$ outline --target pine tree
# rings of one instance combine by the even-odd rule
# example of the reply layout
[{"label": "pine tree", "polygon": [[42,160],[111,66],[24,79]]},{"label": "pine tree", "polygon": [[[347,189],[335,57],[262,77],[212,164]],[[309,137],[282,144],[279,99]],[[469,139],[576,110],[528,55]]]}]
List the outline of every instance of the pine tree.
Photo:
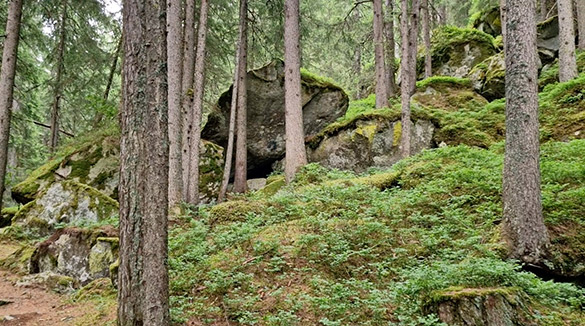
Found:
[{"label": "pine tree", "polygon": [[386,82],[387,77],[385,68],[384,51],[384,22],[382,6],[382,0],[373,0],[374,17],[373,22],[374,45],[375,51],[375,63],[376,85],[376,108],[388,107],[388,98]]},{"label": "pine tree", "polygon": [[8,15],[5,32],[6,33],[2,58],[2,64],[0,74],[0,208],[2,208],[2,195],[4,192],[4,188],[8,155],[8,146],[10,135],[10,127],[13,102],[13,96],[16,65],[20,33],[22,10],[22,0],[10,0]]},{"label": "pine tree", "polygon": [[307,164],[306,152],[304,138],[301,91],[300,64],[300,57],[301,53],[300,48],[299,11],[299,0],[285,0],[284,40],[285,56],[285,131],[286,139],[285,174],[286,182],[289,183],[293,180],[294,176],[302,166]]},{"label": "pine tree", "polygon": [[559,40],[560,44],[559,53],[559,82],[565,82],[571,80],[577,77],[578,74],[576,62],[575,45],[575,38],[572,0],[557,0],[558,7],[559,27]]},{"label": "pine tree", "polygon": [[543,219],[540,186],[539,151],[539,126],[538,122],[537,65],[535,2],[530,0],[507,0],[507,30],[505,51],[506,81],[506,140],[503,179],[503,201],[504,207],[502,227],[503,236],[507,243],[511,257],[529,263],[537,263],[541,257],[548,240],[547,232]]},{"label": "pine tree", "polygon": [[53,87],[53,101],[51,113],[51,128],[49,146],[50,151],[54,152],[58,144],[59,132],[59,118],[60,104],[63,93],[63,85],[62,81],[64,66],[64,56],[66,33],[66,26],[68,18],[67,14],[68,10],[68,0],[62,0],[61,4],[62,8],[59,31],[59,41],[57,49],[57,59],[56,64],[55,79]]},{"label": "pine tree", "polygon": [[123,10],[123,20],[125,44],[123,95],[121,118],[120,180],[119,191],[120,215],[120,262],[118,278],[118,325],[123,326],[147,325],[152,326],[166,326],[170,324],[169,311],[169,295],[167,261],[168,234],[167,230],[168,198],[168,167],[169,161],[167,107],[167,70],[160,68],[166,65],[166,0],[149,1],[125,0]]},{"label": "pine tree", "polygon": [[240,48],[239,50],[238,71],[239,85],[237,93],[237,112],[236,127],[237,131],[236,140],[236,153],[233,190],[236,193],[245,193],[247,189],[247,87],[246,83],[247,73],[247,15],[248,9],[247,0],[240,0],[240,11],[239,44]]},{"label": "pine tree", "polygon": [[190,164],[190,156],[191,136],[193,124],[193,115],[192,111],[194,103],[194,89],[195,59],[196,61],[195,48],[196,37],[195,16],[196,11],[195,4],[195,0],[185,0],[185,19],[183,31],[183,70],[182,74],[183,78],[181,83],[182,89],[182,97],[181,101],[183,122],[182,120],[182,155],[183,191],[183,200],[186,202],[192,202],[189,200]]},{"label": "pine tree", "polygon": [[394,29],[394,0],[386,0],[386,10],[387,22],[385,25],[386,47],[385,57],[386,63],[386,75],[387,93],[389,97],[394,97],[397,93],[396,76],[395,53],[395,47],[396,45]]},{"label": "pine tree", "polygon": [[576,0],[576,7],[578,27],[578,40],[579,38],[578,48],[582,50],[585,50],[585,0]]},{"label": "pine tree", "polygon": [[422,7],[421,7],[423,15],[422,16],[422,31],[425,51],[424,62],[424,77],[428,78],[432,76],[432,69],[431,46],[430,15],[429,4],[429,0],[422,0]]}]

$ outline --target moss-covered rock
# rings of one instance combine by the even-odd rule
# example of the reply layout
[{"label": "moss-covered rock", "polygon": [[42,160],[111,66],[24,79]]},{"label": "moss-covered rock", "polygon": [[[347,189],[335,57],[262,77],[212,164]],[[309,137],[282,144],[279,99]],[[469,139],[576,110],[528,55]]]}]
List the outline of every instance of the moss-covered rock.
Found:
[{"label": "moss-covered rock", "polygon": [[208,202],[217,197],[222,180],[224,160],[223,155],[223,148],[220,146],[208,141],[203,140],[200,144],[200,162],[199,167],[200,177],[199,181],[200,202]]},{"label": "moss-covered rock", "polygon": [[118,258],[118,245],[117,230],[110,227],[103,227],[92,230],[88,229],[72,228],[61,229],[52,234],[49,238],[37,246],[31,260],[31,273],[53,272],[71,277],[82,284],[86,284],[95,279],[105,277],[109,277],[109,267]]},{"label": "moss-covered rock", "polygon": [[552,84],[546,87],[539,97],[540,111],[541,139],[546,141],[551,139],[565,141],[573,139],[581,139],[585,138],[585,74],[581,74],[578,78],[568,82]]},{"label": "moss-covered rock", "polygon": [[[539,80],[539,89],[542,90],[548,85],[558,83],[559,79],[559,68],[558,59],[553,62],[545,65],[544,65],[540,73]],[[585,73],[585,51],[581,50],[577,50],[576,55],[577,67],[579,73]]]},{"label": "moss-covered rock", "polygon": [[14,216],[18,211],[21,208],[18,206],[14,206],[12,207],[8,207],[2,208],[0,215],[0,228],[3,228],[11,225],[11,221]]},{"label": "moss-covered rock", "polygon": [[[470,70],[475,66],[489,57],[495,55],[498,51],[495,40],[492,36],[479,30],[471,28],[459,28],[451,26],[444,26],[434,31],[431,43],[431,55],[432,59],[433,75],[438,75],[460,77],[466,77]],[[417,71],[419,76],[423,74],[424,67],[423,63],[424,59],[422,52],[417,60]]]},{"label": "moss-covered rock", "polygon": [[65,224],[86,225],[114,218],[118,215],[118,203],[110,197],[87,185],[72,181],[62,181],[54,183],[37,195],[37,199],[23,206],[15,215],[12,222],[13,224],[24,225],[30,228],[39,230],[40,235],[52,231],[57,224]]},{"label": "moss-covered rock", "polygon": [[15,273],[20,274],[27,274],[31,272],[31,258],[35,250],[35,246],[25,245],[21,245],[18,249],[14,251],[9,255],[1,260],[0,261],[0,267],[7,269]]},{"label": "moss-covered rock", "polygon": [[[256,70],[248,72],[247,77],[248,165],[249,175],[263,177],[271,172],[271,164],[284,158],[285,151],[284,104],[284,62],[277,59],[266,66]],[[302,71],[302,90],[301,94],[303,109],[303,120],[305,136],[310,137],[315,135],[324,127],[345,114],[348,106],[349,98],[343,90],[332,82],[304,71]],[[228,127],[232,88],[223,93],[219,99],[216,110],[210,114],[208,122],[203,131],[203,137],[222,146],[227,144]]]},{"label": "moss-covered rock", "polygon": [[505,97],[505,61],[503,52],[500,52],[477,65],[472,69],[468,76],[472,83],[474,90],[476,91],[490,101]]},{"label": "moss-covered rock", "polygon": [[73,293],[75,289],[79,287],[79,283],[75,279],[71,277],[54,273],[50,271],[44,272],[25,276],[15,284],[18,286],[23,287],[40,287],[59,293],[64,294],[68,294]]},{"label": "moss-covered rock", "polygon": [[500,12],[498,5],[497,7],[492,7],[477,13],[471,17],[468,26],[469,27],[477,29],[494,37],[501,35],[502,30]]}]

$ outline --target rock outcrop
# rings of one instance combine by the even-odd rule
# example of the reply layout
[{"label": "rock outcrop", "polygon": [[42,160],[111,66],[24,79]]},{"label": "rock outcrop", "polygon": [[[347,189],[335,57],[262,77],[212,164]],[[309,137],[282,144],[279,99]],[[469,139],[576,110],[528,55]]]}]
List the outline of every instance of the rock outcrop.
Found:
[{"label": "rock outcrop", "polygon": [[505,64],[504,53],[500,52],[477,65],[472,69],[468,76],[472,83],[474,90],[476,91],[490,101],[505,97]]},{"label": "rock outcrop", "polygon": [[[265,177],[271,170],[271,165],[285,156],[284,85],[284,63],[278,59],[262,68],[247,73],[247,110],[248,132],[248,173],[250,177]],[[329,82],[322,80],[307,73],[302,73],[302,96],[304,131],[306,137],[314,136],[323,128],[345,114],[349,101],[348,97],[342,89]],[[225,147],[227,141],[231,93],[231,89],[221,95],[216,109],[209,117],[208,122],[203,131],[203,137]]]}]

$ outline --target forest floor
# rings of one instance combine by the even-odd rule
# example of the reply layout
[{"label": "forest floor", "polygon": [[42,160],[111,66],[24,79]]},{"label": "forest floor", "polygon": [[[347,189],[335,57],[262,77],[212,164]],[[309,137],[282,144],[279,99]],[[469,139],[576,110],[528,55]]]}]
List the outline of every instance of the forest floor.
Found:
[{"label": "forest floor", "polygon": [[[0,326],[30,326],[45,325],[58,326],[107,325],[107,321],[115,320],[115,307],[105,307],[88,300],[74,302],[69,295],[60,294],[40,287],[20,287],[15,284],[22,277],[9,271],[0,269]],[[7,253],[12,249],[10,245],[0,244],[0,256]]]}]

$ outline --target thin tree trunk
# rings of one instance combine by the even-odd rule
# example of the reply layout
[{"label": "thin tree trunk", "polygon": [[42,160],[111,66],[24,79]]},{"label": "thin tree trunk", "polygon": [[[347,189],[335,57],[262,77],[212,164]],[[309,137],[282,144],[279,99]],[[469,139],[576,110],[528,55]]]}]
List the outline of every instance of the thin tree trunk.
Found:
[{"label": "thin tree trunk", "polygon": [[504,49],[507,43],[506,41],[506,37],[507,31],[506,32],[507,21],[507,12],[508,8],[507,7],[506,0],[500,0],[500,16],[501,26],[502,36],[504,47]]},{"label": "thin tree trunk", "polygon": [[410,67],[409,69],[411,81],[410,82],[410,96],[414,95],[416,84],[417,75],[416,73],[417,51],[419,27],[419,20],[420,4],[419,0],[411,0],[412,11],[410,17],[410,26],[408,27],[410,31],[409,36],[410,38],[408,43],[409,49],[409,63]]},{"label": "thin tree trunk", "polygon": [[[123,39],[124,38],[120,37],[114,55],[107,82],[103,97],[104,101],[108,101],[110,92],[114,77],[118,64],[118,59],[120,55]],[[96,128],[101,122],[103,118],[103,112],[97,112],[93,124]]]},{"label": "thin tree trunk", "polygon": [[173,210],[177,209],[179,204],[183,198],[182,194],[183,190],[182,159],[182,149],[181,145],[182,139],[181,103],[182,89],[182,77],[183,59],[182,54],[183,46],[182,23],[181,19],[182,13],[181,0],[167,0],[167,13],[168,17],[167,24],[167,33],[168,81],[168,110],[169,114],[168,123],[169,145],[169,207]]},{"label": "thin tree trunk", "polygon": [[[353,67],[352,70],[355,76],[359,78],[361,74],[362,70],[362,47],[360,43],[357,43],[354,49]],[[356,94],[356,99],[361,99],[363,95],[362,94],[360,82],[358,81],[356,88],[357,89]],[[355,24],[358,24],[360,20],[360,10],[354,10],[354,14]]]},{"label": "thin tree trunk", "polygon": [[559,82],[565,82],[571,80],[577,77],[578,74],[576,62],[575,47],[575,37],[572,0],[558,0],[559,34],[560,47],[559,50]]},{"label": "thin tree trunk", "polygon": [[59,111],[62,94],[62,76],[64,68],[64,52],[66,33],[67,10],[68,0],[62,0],[62,14],[60,24],[60,34],[57,52],[57,58],[55,78],[55,83],[53,89],[53,102],[51,114],[51,126],[49,148],[51,153],[53,153],[58,145],[59,131]]},{"label": "thin tree trunk", "polygon": [[239,85],[237,95],[237,116],[236,155],[233,193],[245,193],[247,190],[247,87],[246,83],[247,69],[247,13],[248,9],[247,0],[240,0],[240,23],[239,42],[240,50],[238,51],[240,56],[238,62],[238,71]]},{"label": "thin tree trunk", "polygon": [[425,70],[424,77],[428,78],[432,76],[432,69],[431,46],[431,42],[430,19],[430,14],[428,0],[422,0],[422,11],[423,15],[422,20],[422,28],[423,38],[425,50],[425,58],[424,63]]},{"label": "thin tree trunk", "polygon": [[439,11],[440,9],[440,24],[443,25],[447,25],[447,9],[445,4],[441,5]]},{"label": "thin tree trunk", "polygon": [[577,14],[578,30],[578,40],[579,38],[578,48],[582,50],[585,50],[585,0],[576,0],[576,10]]},{"label": "thin tree trunk", "polygon": [[239,67],[240,53],[241,48],[238,43],[236,53],[236,60],[234,78],[234,82],[232,88],[232,93],[229,124],[228,135],[228,143],[225,152],[225,159],[223,177],[218,197],[218,201],[219,203],[223,202],[226,196],[228,186],[231,173],[231,168],[234,149],[234,139],[236,119],[236,115],[238,100],[239,77],[240,71]]},{"label": "thin tree trunk", "polygon": [[169,155],[167,110],[167,71],[160,68],[166,65],[166,0],[149,1],[125,0],[123,10],[123,23],[125,43],[123,77],[123,102],[121,116],[121,140],[119,197],[120,207],[120,256],[118,302],[118,326],[166,326],[170,325],[167,256],[168,177]]},{"label": "thin tree trunk", "polygon": [[507,18],[507,43],[505,48],[506,66],[506,139],[503,178],[503,202],[504,206],[502,228],[502,234],[508,245],[510,256],[527,263],[537,263],[548,243],[548,234],[543,220],[540,187],[538,106],[537,81],[537,64],[535,2],[530,0],[508,0]]},{"label": "thin tree trunk", "polygon": [[382,0],[373,0],[374,17],[373,22],[374,37],[375,59],[376,89],[375,91],[376,95],[376,102],[375,107],[378,108],[388,107],[388,98],[386,82],[387,75],[386,77],[384,54],[384,41],[383,37],[384,21],[382,6]]},{"label": "thin tree trunk", "polygon": [[182,106],[183,125],[182,126],[182,162],[183,184],[184,188],[183,195],[183,199],[188,203],[197,204],[190,200],[189,188],[190,178],[190,159],[191,155],[190,151],[193,120],[193,115],[192,111],[194,103],[194,91],[193,87],[194,81],[196,55],[195,54],[195,44],[196,40],[195,35],[196,31],[195,22],[195,0],[186,0],[185,7],[184,45],[183,54]]},{"label": "thin tree trunk", "polygon": [[400,147],[402,157],[405,158],[410,156],[410,114],[411,80],[410,76],[411,74],[410,69],[411,67],[409,54],[411,45],[410,44],[411,38],[409,29],[408,22],[409,18],[408,11],[408,0],[401,0],[401,37],[402,41],[401,48],[402,55],[401,70],[401,129],[402,127]]},{"label": "thin tree trunk", "polygon": [[386,59],[386,81],[388,92],[388,96],[391,97],[395,96],[397,93],[396,77],[395,54],[395,47],[396,45],[394,29],[394,0],[386,0],[386,11],[388,19],[385,26],[386,46],[385,61]]},{"label": "thin tree trunk", "polygon": [[2,208],[2,199],[5,188],[6,169],[8,157],[8,149],[10,133],[10,125],[13,100],[13,92],[20,30],[22,11],[22,0],[12,0],[10,1],[5,33],[6,33],[3,52],[0,76],[0,208]]},{"label": "thin tree trunk", "polygon": [[543,21],[547,19],[548,12],[547,1],[548,0],[541,0],[539,1],[540,5],[540,20]]},{"label": "thin tree trunk", "polygon": [[301,92],[300,63],[300,58],[301,54],[300,47],[299,12],[299,0],[285,0],[284,42],[285,54],[285,131],[286,137],[285,176],[286,182],[289,183],[293,180],[296,173],[302,166],[307,164],[306,150],[304,139],[304,131]]},{"label": "thin tree trunk", "polygon": [[193,107],[191,111],[191,116],[190,123],[192,124],[191,131],[191,135],[189,147],[188,188],[188,196],[187,201],[194,205],[199,203],[199,169],[200,155],[199,146],[201,138],[201,120],[203,108],[204,82],[205,78],[206,40],[207,32],[208,10],[209,9],[208,0],[201,0],[200,11],[195,70],[195,76],[193,88]]}]

